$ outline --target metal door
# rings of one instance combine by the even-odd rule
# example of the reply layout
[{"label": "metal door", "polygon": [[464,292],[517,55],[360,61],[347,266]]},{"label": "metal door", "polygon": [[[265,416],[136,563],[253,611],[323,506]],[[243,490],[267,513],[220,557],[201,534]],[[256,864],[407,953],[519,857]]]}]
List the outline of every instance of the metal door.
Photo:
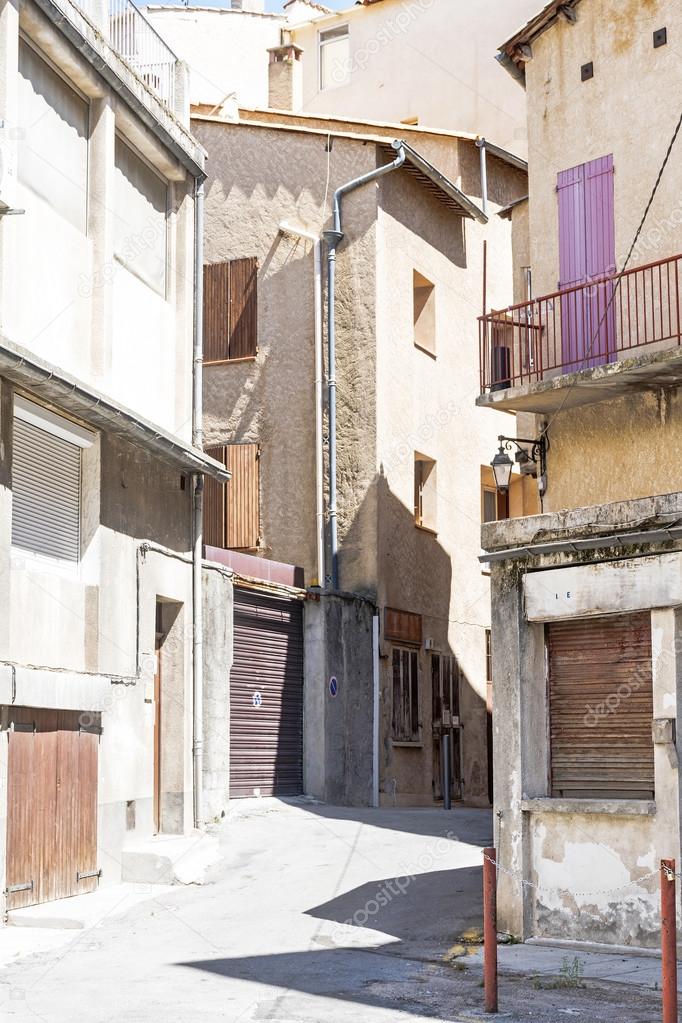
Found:
[{"label": "metal door", "polygon": [[234,613],[234,660],[230,677],[230,794],[231,798],[258,795],[294,795],[302,793],[303,729],[303,627],[301,602],[253,590],[236,589]]},{"label": "metal door", "polygon": [[7,906],[9,910],[91,891],[97,887],[97,788],[99,716],[71,711],[13,707],[7,710],[8,744],[7,861],[6,873]]}]

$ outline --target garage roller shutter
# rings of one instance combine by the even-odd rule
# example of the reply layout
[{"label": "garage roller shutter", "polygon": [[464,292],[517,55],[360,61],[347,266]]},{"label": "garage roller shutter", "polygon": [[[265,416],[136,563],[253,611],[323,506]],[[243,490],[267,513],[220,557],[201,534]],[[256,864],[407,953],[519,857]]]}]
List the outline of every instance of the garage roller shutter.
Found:
[{"label": "garage roller shutter", "polygon": [[551,745],[551,790],[553,796],[568,798],[636,798],[649,800],[654,798],[654,753],[652,737],[653,701],[652,684],[651,621],[649,612],[548,624],[550,733]]}]

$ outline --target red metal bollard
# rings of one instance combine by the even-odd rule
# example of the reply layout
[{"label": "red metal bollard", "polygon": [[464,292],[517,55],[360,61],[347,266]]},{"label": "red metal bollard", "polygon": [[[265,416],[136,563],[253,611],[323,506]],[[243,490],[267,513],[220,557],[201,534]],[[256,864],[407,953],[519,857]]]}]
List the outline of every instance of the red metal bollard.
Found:
[{"label": "red metal bollard", "polygon": [[484,978],[485,1012],[493,1014],[498,1012],[497,940],[497,864],[495,848],[487,848],[482,851],[484,856],[483,867],[483,899],[484,921]]},{"label": "red metal bollard", "polygon": [[676,892],[675,869],[675,860],[661,860],[661,919],[663,1023],[678,1023],[677,960]]}]

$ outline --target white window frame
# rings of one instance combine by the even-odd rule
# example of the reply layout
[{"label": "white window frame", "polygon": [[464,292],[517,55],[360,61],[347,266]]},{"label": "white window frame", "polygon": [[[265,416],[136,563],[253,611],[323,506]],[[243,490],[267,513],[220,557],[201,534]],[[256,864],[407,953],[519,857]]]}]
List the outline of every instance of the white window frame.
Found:
[{"label": "white window frame", "polygon": [[[323,82],[322,67],[322,60],[323,50],[326,45],[334,40],[326,40],[322,37],[331,32],[338,32],[342,29],[346,29],[346,38],[348,39],[349,53],[350,58],[350,22],[344,24],[318,30],[318,88],[320,92],[328,92],[338,88],[342,88],[350,83],[352,73],[349,68],[347,78],[342,82],[325,86]],[[337,35],[337,39],[342,37]]]},{"label": "white window frame", "polygon": [[[163,290],[158,288],[136,269],[134,265],[116,250],[116,241],[114,241],[115,248],[114,255],[115,260],[136,278],[165,300],[168,300],[171,270],[170,263],[170,213],[171,209],[170,182],[152,162],[142,154],[124,133],[117,130],[115,142],[121,143],[154,174],[165,187],[166,191],[166,199],[164,219],[165,227],[165,234],[164,257],[165,261],[164,284]],[[114,198],[114,215],[116,218],[116,198]]]}]

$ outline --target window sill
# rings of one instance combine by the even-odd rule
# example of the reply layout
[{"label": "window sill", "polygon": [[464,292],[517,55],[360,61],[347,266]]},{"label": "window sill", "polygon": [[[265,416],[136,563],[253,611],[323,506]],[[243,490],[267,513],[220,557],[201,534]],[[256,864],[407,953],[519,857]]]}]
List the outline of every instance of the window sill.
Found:
[{"label": "window sill", "polygon": [[203,366],[232,365],[246,363],[252,363],[257,361],[257,355],[249,356],[231,359],[227,359],[207,360],[203,362]]},{"label": "window sill", "polygon": [[423,749],[424,745],[425,744],[421,741],[392,740],[392,746],[395,748]]},{"label": "window sill", "polygon": [[656,805],[654,801],[631,799],[573,799],[551,798],[544,798],[522,799],[521,804],[522,811],[531,813],[586,814],[597,814],[626,817],[651,816],[656,815]]},{"label": "window sill", "polygon": [[415,528],[432,536],[437,537],[438,535],[438,531],[430,527],[423,525],[415,521]]},{"label": "window sill", "polygon": [[435,350],[431,350],[425,346],[420,344],[415,340],[414,343],[414,347],[419,351],[425,354],[430,357],[433,361],[437,361],[437,354]]}]

